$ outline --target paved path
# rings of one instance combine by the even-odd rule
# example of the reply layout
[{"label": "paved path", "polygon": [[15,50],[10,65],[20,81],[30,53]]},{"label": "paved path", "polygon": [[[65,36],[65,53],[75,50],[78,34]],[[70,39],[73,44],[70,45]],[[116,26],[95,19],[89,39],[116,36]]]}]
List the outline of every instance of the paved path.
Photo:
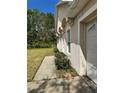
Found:
[{"label": "paved path", "polygon": [[48,79],[56,78],[57,76],[56,75],[56,71],[55,73],[56,69],[54,61],[55,57],[53,56],[46,56],[43,61],[40,67],[39,68],[39,69],[36,74],[33,80],[37,80]]},{"label": "paved path", "polygon": [[46,57],[45,57],[38,71],[35,76],[33,81],[32,82],[28,82],[27,86],[28,88],[28,93],[97,93],[96,89],[96,85],[94,85],[94,83],[86,78],[87,77],[82,77],[78,76],[73,78],[68,79],[62,78],[55,78],[57,77],[55,72],[56,70],[54,61],[55,57],[53,56],[48,56]]},{"label": "paved path", "polygon": [[57,79],[43,80],[31,82],[28,82],[28,93],[97,93],[96,85],[95,87],[94,84],[86,79],[78,76],[73,78],[68,79],[60,78],[62,79]]}]

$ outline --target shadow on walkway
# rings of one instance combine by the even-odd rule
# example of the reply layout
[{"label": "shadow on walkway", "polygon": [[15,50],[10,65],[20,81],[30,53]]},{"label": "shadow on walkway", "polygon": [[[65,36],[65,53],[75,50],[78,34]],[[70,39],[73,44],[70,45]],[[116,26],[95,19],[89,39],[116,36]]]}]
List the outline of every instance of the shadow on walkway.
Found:
[{"label": "shadow on walkway", "polygon": [[97,89],[95,88],[94,87],[92,84],[90,86],[87,82],[89,81],[86,82],[86,80],[83,80],[86,78],[76,77],[72,79],[57,79],[45,80],[30,82],[28,84],[28,93],[97,93]]}]

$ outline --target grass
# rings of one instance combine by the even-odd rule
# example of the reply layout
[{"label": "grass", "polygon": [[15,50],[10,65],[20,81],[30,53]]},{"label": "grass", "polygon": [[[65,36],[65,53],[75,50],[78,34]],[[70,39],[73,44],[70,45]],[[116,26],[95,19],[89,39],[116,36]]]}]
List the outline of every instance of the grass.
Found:
[{"label": "grass", "polygon": [[39,67],[42,62],[42,60],[43,60],[45,56],[54,55],[54,53],[53,48],[41,48],[37,49],[28,49],[27,52],[27,81],[31,81],[34,77]]}]

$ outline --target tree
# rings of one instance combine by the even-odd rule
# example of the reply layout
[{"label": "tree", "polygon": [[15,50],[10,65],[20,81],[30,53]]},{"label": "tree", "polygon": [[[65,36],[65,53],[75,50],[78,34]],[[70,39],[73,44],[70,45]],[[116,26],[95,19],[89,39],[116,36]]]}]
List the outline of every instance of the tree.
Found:
[{"label": "tree", "polygon": [[27,11],[27,38],[28,48],[33,48],[42,47],[43,43],[45,45],[46,43],[47,47],[49,46],[47,44],[52,44],[56,42],[56,37],[54,29],[54,15],[51,13],[47,13],[39,12],[38,10],[34,9],[33,10],[29,9]]}]

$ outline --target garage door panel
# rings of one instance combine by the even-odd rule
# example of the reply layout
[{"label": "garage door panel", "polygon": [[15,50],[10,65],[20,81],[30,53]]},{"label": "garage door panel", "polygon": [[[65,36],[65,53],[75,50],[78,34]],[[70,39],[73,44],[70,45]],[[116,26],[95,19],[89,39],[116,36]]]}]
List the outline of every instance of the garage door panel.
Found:
[{"label": "garage door panel", "polygon": [[87,58],[87,74],[90,78],[96,82],[97,77],[96,73],[97,65],[97,24],[96,19],[92,20],[91,22],[87,23],[86,28],[86,44]]},{"label": "garage door panel", "polygon": [[87,61],[94,65],[96,65],[97,61],[97,34],[96,23],[96,19],[94,19],[94,20],[88,23],[87,24],[86,28],[87,34],[86,32],[87,37],[86,35],[86,39],[87,45],[86,43],[87,49]]}]

